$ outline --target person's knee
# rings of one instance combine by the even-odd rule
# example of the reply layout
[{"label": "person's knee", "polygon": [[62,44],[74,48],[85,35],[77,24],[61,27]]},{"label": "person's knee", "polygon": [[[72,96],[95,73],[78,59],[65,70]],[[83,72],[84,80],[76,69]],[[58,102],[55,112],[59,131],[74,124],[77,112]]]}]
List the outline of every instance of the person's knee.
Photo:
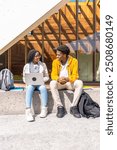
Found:
[{"label": "person's knee", "polygon": [[69,82],[67,82],[66,85],[66,86],[70,87],[68,86],[71,86],[71,83]]},{"label": "person's knee", "polygon": [[57,81],[56,80],[52,80],[50,83],[50,89],[57,88]]},{"label": "person's knee", "polygon": [[41,85],[40,87],[40,91],[46,91],[47,90],[45,85]]},{"label": "person's knee", "polygon": [[33,91],[34,89],[35,88],[31,85],[28,85],[26,88],[27,91]]},{"label": "person's knee", "polygon": [[83,81],[81,80],[76,80],[74,84],[75,87],[79,87],[83,88]]}]

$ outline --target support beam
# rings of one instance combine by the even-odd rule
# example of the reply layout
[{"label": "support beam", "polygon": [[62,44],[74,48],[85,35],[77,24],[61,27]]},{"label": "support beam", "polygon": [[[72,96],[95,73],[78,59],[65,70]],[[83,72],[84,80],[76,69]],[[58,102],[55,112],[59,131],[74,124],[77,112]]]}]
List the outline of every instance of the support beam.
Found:
[{"label": "support beam", "polygon": [[44,62],[44,21],[42,24],[42,62]]},{"label": "support beam", "polygon": [[61,45],[61,8],[59,11],[59,45]]},{"label": "support beam", "polygon": [[11,47],[8,51],[8,69],[11,70]]},{"label": "support beam", "polygon": [[93,50],[93,61],[92,59],[93,63],[92,61],[93,65],[93,81],[96,81],[96,33],[95,35],[96,31],[96,0],[93,0],[93,37],[94,43],[93,47],[94,45]]},{"label": "support beam", "polygon": [[27,36],[24,37],[25,41],[25,65],[27,62]]},{"label": "support beam", "polygon": [[76,0],[76,57],[78,60],[78,8],[79,6],[78,7],[79,3],[78,5],[79,1],[80,0]]}]

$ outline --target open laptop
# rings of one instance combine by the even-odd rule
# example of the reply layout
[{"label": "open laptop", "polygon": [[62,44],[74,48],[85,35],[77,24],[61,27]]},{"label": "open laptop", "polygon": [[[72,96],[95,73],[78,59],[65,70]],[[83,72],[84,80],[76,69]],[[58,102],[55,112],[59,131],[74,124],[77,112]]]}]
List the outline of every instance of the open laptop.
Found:
[{"label": "open laptop", "polygon": [[44,73],[28,73],[26,74],[25,75],[25,81],[27,85],[44,85],[43,74]]}]

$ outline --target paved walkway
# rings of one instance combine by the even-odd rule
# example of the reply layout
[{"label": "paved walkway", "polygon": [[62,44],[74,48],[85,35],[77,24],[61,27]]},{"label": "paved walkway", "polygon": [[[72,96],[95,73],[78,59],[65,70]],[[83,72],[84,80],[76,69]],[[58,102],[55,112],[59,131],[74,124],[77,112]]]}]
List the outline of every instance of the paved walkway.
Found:
[{"label": "paved walkway", "polygon": [[48,115],[47,118],[42,119],[37,116],[35,122],[26,122],[25,117],[24,115],[6,115],[0,116],[0,150],[99,150],[100,148],[100,132],[99,125],[100,119],[98,118],[94,119],[92,118],[88,119],[84,118],[78,119],[73,117],[72,115],[68,114],[63,118],[60,119],[54,116],[57,115],[53,113],[53,114]]},{"label": "paved walkway", "polygon": [[[90,118],[88,119],[84,118],[78,119],[73,117],[72,115],[68,114],[63,118],[57,118],[55,113],[50,113],[47,117],[43,119],[38,116],[36,116],[36,118],[35,122],[26,122],[25,117],[25,115],[0,115],[0,150],[100,150],[100,118],[95,118],[97,119]],[[87,90],[89,93],[93,98],[93,99],[99,103],[99,89],[95,89],[93,90]]]}]

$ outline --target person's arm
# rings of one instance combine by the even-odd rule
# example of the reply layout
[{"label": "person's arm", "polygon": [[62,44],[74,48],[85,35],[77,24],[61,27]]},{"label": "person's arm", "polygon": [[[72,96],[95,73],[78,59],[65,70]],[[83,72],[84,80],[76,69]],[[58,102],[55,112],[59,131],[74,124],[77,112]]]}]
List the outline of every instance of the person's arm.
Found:
[{"label": "person's arm", "polygon": [[44,82],[47,82],[49,80],[49,76],[47,67],[45,63],[43,63],[44,71]]},{"label": "person's arm", "polygon": [[52,64],[52,68],[51,77],[52,80],[58,80],[59,76],[60,67],[59,64],[56,63],[58,63],[55,59]]},{"label": "person's arm", "polygon": [[70,82],[74,82],[75,80],[79,78],[78,69],[78,61],[76,59],[72,62],[74,63],[70,66],[70,69],[72,69],[71,73],[72,72],[69,76],[69,80]]},{"label": "person's arm", "polygon": [[25,76],[26,64],[23,68],[23,81],[25,84]]},{"label": "person's arm", "polygon": [[23,68],[23,81],[25,84],[25,74],[28,73],[29,73],[29,64],[26,64]]}]

